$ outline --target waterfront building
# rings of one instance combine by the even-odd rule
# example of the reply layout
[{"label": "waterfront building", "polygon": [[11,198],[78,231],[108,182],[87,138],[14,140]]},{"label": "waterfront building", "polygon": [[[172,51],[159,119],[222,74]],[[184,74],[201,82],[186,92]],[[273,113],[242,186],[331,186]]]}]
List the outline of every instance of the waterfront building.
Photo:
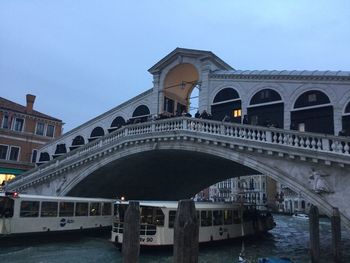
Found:
[{"label": "waterfront building", "polygon": [[[301,193],[298,193],[292,190],[284,185],[280,183],[276,183],[276,205],[278,212],[286,213],[291,214],[298,212],[308,213],[311,206],[311,203],[307,202],[303,197]],[[322,214],[322,211],[319,212]]]},{"label": "waterfront building", "polygon": [[[207,191],[209,195],[208,199],[214,202],[219,202],[240,201],[242,197],[244,202],[248,202],[255,203],[259,208],[266,207],[271,209],[275,209],[276,182],[268,176],[260,174],[255,175],[250,175],[248,176],[231,178],[217,183],[209,187]],[[203,197],[203,191],[202,191],[195,196],[198,201],[202,195]]]},{"label": "waterfront building", "polygon": [[34,110],[35,95],[27,94],[26,97],[26,107],[15,102],[0,97],[0,184],[5,181],[9,180],[22,173],[34,167],[37,160],[37,154],[40,148],[45,144],[61,135],[62,131],[62,121],[40,112]]}]

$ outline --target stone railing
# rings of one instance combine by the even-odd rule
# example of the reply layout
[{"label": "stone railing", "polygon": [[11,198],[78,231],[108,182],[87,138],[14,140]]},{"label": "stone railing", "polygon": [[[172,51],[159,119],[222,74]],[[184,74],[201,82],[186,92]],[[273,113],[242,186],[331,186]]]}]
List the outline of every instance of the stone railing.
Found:
[{"label": "stone railing", "polygon": [[142,123],[125,126],[99,139],[89,143],[66,154],[50,161],[17,177],[14,181],[8,184],[9,189],[14,188],[18,185],[39,179],[41,175],[57,167],[63,166],[82,157],[98,151],[121,141],[121,139],[125,139],[150,134],[159,135],[177,131],[185,131],[202,134],[221,136],[226,139],[231,138],[250,141],[256,141],[268,144],[280,145],[282,147],[290,147],[303,149],[320,152],[327,152],[338,155],[349,156],[350,140],[345,137],[341,137],[311,133],[256,126],[231,123],[200,119],[181,117],[179,118],[172,118]]}]

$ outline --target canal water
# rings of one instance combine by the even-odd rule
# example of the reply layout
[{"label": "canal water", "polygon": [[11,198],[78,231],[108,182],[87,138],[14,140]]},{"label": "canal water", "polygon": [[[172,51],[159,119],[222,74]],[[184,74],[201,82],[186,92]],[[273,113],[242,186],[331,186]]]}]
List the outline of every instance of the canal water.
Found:
[{"label": "canal water", "polygon": [[[119,251],[113,244],[108,241],[108,236],[90,237],[71,237],[55,238],[36,240],[38,239],[27,240],[20,243],[8,243],[0,246],[0,262],[15,263],[49,263],[53,262],[62,263],[79,263],[96,262],[100,263],[111,262],[121,262],[121,255]],[[310,262],[308,251],[309,242],[308,221],[303,219],[299,219],[283,215],[274,215],[277,226],[267,234],[252,238],[248,238],[244,240],[246,251],[246,255],[254,262],[260,257],[288,257],[299,263]],[[238,262],[238,255],[241,248],[241,241],[237,240],[232,242],[213,246],[200,247],[199,260],[200,263],[221,263]],[[331,229],[330,220],[321,218],[320,223],[321,257],[321,262],[332,262],[331,258]],[[140,256],[140,263],[163,262],[172,262],[172,251],[147,251]],[[350,262],[350,230],[342,230],[344,262]]]}]

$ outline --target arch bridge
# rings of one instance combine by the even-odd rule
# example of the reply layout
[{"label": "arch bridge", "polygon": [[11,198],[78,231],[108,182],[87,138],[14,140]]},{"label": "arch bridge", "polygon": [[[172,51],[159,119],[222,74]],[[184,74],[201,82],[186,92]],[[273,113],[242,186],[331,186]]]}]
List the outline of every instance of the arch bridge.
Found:
[{"label": "arch bridge", "polygon": [[189,198],[202,189],[216,182],[232,177],[260,173],[267,175],[297,192],[302,193],[305,198],[317,206],[330,216],[332,212],[332,207],[338,207],[344,224],[350,228],[350,208],[348,204],[350,197],[349,187],[350,183],[349,169],[350,161],[350,141],[344,137],[279,129],[275,128],[183,117],[179,117],[128,125],[119,129],[38,167],[8,184],[7,189],[36,194],[55,195],[114,197],[124,195],[129,199],[173,199]]}]

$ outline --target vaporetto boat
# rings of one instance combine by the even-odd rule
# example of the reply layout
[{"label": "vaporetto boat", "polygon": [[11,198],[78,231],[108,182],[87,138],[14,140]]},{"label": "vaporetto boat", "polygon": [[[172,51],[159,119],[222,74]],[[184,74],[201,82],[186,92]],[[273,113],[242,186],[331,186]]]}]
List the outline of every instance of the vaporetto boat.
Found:
[{"label": "vaporetto boat", "polygon": [[[267,212],[261,212],[252,205],[236,203],[222,203],[200,202],[195,202],[195,205],[199,222],[199,243],[224,240],[236,238],[244,236],[252,235],[270,230],[275,226],[272,215]],[[140,214],[141,218],[140,227],[140,246],[166,246],[173,245],[174,225],[178,203],[175,201],[140,201]],[[117,202],[116,209],[117,215],[116,220],[113,224],[111,235],[111,241],[117,245],[121,245],[123,241],[123,235],[124,215],[129,203],[125,201],[123,202]]]},{"label": "vaporetto boat", "polygon": [[68,197],[60,197],[19,194],[15,192],[4,192],[0,194],[0,239],[6,237],[21,235],[28,235],[36,233],[41,233],[90,230],[95,229],[111,228],[114,216],[114,207],[115,199],[88,198]]}]

